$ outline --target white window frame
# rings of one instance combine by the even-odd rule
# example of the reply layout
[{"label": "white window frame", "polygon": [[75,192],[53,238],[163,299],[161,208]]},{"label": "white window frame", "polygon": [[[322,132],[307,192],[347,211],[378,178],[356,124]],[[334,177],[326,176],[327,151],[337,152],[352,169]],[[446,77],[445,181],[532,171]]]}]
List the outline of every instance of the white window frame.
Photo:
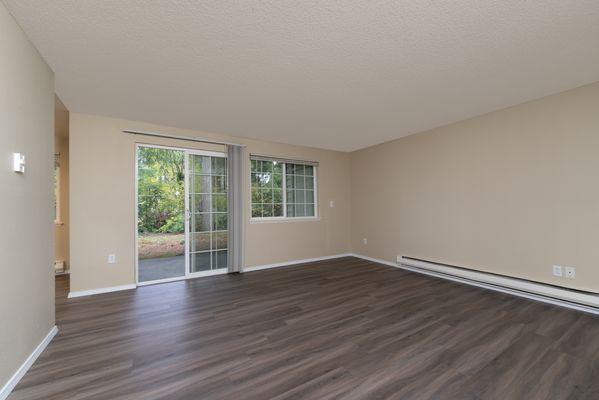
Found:
[{"label": "white window frame", "polygon": [[[310,165],[313,167],[314,193],[314,216],[292,217],[287,217],[287,193],[286,180],[287,172],[286,174],[287,163],[298,164],[302,165],[302,161],[292,162],[282,162],[283,166],[283,180],[282,178],[283,201],[282,205],[283,209],[283,216],[277,217],[252,217],[252,176],[251,163],[252,159],[250,157],[249,180],[249,198],[250,208],[249,206],[250,223],[270,223],[291,222],[314,221],[318,221],[321,219],[319,213],[318,182],[318,165],[304,164],[303,165]],[[274,158],[273,161],[277,161]]]}]

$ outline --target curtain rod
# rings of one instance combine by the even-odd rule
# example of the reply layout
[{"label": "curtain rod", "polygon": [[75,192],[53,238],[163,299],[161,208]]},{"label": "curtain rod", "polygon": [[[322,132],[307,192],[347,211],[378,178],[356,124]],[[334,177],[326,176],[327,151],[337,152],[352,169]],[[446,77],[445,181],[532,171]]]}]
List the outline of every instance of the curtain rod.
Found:
[{"label": "curtain rod", "polygon": [[121,132],[130,134],[148,136],[166,138],[188,141],[204,143],[224,145],[228,145],[246,147],[246,145],[242,144],[216,140],[198,137],[194,137],[171,135],[158,133],[145,131],[128,130],[124,130]]},{"label": "curtain rod", "polygon": [[318,161],[314,161],[295,159],[291,158],[279,157],[260,155],[252,153],[249,158],[253,160],[274,161],[292,163],[308,165],[316,166],[320,165]]}]

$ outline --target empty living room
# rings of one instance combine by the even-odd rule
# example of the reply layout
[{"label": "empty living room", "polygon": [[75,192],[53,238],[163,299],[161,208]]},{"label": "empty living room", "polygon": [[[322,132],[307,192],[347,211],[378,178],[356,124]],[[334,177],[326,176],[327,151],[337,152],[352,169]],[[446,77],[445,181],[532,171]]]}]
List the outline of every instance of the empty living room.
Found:
[{"label": "empty living room", "polygon": [[0,400],[371,400],[382,399],[489,400],[599,400],[599,0],[430,1],[286,0],[0,0],[0,270]]}]

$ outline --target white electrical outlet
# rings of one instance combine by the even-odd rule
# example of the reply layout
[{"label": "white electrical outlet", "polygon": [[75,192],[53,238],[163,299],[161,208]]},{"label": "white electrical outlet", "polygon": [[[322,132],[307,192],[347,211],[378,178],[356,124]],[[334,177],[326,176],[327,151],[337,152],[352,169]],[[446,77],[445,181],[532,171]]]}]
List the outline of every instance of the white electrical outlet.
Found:
[{"label": "white electrical outlet", "polygon": [[109,254],[108,257],[108,262],[109,264],[113,264],[116,263],[116,255],[114,254]]},{"label": "white electrical outlet", "polygon": [[565,277],[567,278],[574,279],[576,276],[576,268],[574,267],[565,267]]},{"label": "white electrical outlet", "polygon": [[401,255],[397,255],[397,256],[396,260],[398,264],[400,264],[402,260],[402,256]]},{"label": "white electrical outlet", "polygon": [[333,200],[332,200],[329,202],[330,208],[334,208],[335,204]]},{"label": "white electrical outlet", "polygon": [[367,245],[368,241],[367,242],[367,238],[363,238],[363,244],[366,245]]},{"label": "white electrical outlet", "polygon": [[561,277],[563,276],[563,272],[562,267],[563,266],[555,265],[553,267],[553,275],[557,277]]}]

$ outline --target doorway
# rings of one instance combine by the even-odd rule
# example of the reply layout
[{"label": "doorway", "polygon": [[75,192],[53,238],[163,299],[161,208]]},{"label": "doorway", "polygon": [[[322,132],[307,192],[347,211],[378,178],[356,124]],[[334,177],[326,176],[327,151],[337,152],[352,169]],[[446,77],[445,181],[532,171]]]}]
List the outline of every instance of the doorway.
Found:
[{"label": "doorway", "polygon": [[136,200],[137,214],[136,263],[137,281],[139,285],[171,281],[202,276],[226,273],[228,253],[228,190],[226,153],[137,144],[136,152]]}]

